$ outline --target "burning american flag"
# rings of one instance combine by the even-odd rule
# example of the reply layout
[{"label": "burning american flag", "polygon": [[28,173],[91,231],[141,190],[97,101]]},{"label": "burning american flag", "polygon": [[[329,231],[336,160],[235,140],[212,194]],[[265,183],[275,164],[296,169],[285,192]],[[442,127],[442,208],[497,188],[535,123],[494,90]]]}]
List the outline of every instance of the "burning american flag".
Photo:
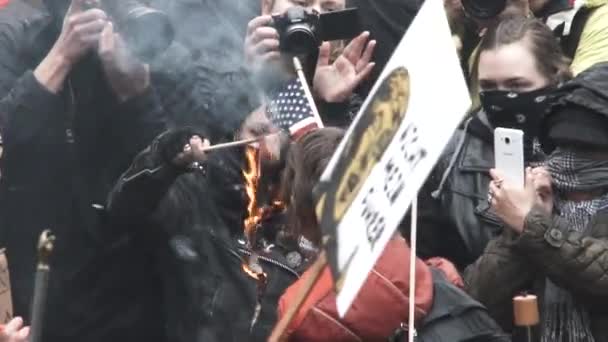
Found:
[{"label": "burning american flag", "polygon": [[289,132],[292,138],[296,140],[306,133],[317,128],[322,127],[322,125],[315,116],[308,100],[304,89],[299,79],[300,78],[296,78],[285,85],[274,93],[267,108],[267,115],[276,126]]}]

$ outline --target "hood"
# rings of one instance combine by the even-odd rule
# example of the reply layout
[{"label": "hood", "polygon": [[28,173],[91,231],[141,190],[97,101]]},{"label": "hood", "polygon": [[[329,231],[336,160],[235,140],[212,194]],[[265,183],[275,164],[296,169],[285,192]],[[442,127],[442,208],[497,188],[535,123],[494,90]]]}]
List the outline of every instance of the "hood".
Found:
[{"label": "hood", "polygon": [[[336,341],[381,340],[392,335],[401,324],[408,322],[409,288],[409,269],[410,249],[403,238],[397,236],[389,242],[360,291],[350,309],[344,318],[339,318],[337,311],[334,283],[330,269],[326,267],[310,294],[288,329],[293,340],[304,341]],[[415,318],[417,322],[424,318],[431,309],[433,301],[433,282],[430,268],[419,258],[416,263]],[[279,303],[279,316],[281,317],[294,302],[300,289],[312,275],[308,270],[301,278],[286,291]]]}]

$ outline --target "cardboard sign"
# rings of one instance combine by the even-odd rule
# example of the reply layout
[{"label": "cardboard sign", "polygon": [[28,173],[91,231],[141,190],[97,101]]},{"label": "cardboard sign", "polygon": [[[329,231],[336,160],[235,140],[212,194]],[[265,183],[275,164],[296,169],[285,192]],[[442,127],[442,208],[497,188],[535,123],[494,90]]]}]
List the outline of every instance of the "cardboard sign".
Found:
[{"label": "cardboard sign", "polygon": [[394,233],[410,205],[470,106],[469,94],[441,0],[426,1],[390,60],[322,176],[320,184],[315,190],[316,210],[324,235],[330,237],[327,251],[338,291],[337,305],[340,315],[345,315],[379,256]]},{"label": "cardboard sign", "polygon": [[4,249],[1,249],[0,252],[0,324],[4,324],[11,320],[13,316],[13,310],[11,290],[10,282],[10,278],[7,258]]}]

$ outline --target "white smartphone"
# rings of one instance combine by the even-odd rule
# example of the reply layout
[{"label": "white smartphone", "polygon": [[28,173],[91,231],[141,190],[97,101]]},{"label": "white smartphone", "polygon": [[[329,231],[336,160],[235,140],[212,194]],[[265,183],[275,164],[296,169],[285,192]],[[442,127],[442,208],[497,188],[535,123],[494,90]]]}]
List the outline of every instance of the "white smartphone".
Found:
[{"label": "white smartphone", "polygon": [[524,133],[520,130],[497,127],[494,132],[495,168],[503,173],[506,179],[513,185],[523,188],[525,184],[524,171],[524,151],[523,147]]}]

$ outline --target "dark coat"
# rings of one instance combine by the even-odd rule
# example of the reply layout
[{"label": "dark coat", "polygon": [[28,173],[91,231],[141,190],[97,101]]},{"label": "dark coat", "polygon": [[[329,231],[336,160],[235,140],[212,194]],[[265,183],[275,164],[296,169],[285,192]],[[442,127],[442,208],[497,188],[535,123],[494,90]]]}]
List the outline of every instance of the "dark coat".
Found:
[{"label": "dark coat", "polygon": [[555,284],[569,291],[577,302],[590,313],[595,341],[603,342],[608,340],[608,248],[606,244],[608,237],[608,211],[604,210],[597,213],[584,233],[569,230],[568,222],[557,216],[549,217],[540,208],[534,208],[527,216],[523,233],[518,235],[508,230],[490,242],[482,256],[465,271],[465,281],[468,292],[487,307],[490,313],[505,330],[510,331],[513,325],[512,297],[531,288],[538,297],[542,317],[543,299],[546,277],[550,278]]},{"label": "dark coat", "polygon": [[[157,303],[149,298],[144,282],[139,292],[125,287],[139,280],[128,264],[139,257],[130,251],[113,252],[122,242],[118,240],[107,240],[100,233],[101,217],[92,205],[103,203],[113,183],[130,161],[166,125],[153,88],[125,103],[119,104],[106,84],[97,59],[92,55],[86,58],[71,72],[63,90],[58,94],[52,94],[39,84],[32,72],[45,56],[59,34],[49,16],[30,7],[22,1],[13,1],[0,12],[0,131],[4,144],[4,155],[0,163],[3,174],[0,183],[0,245],[7,248],[12,285],[15,313],[28,317],[32,295],[37,241],[42,229],[51,229],[58,239],[51,263],[52,270],[47,311],[47,341],[106,341],[118,338],[153,341],[157,338],[155,310]],[[113,268],[103,266],[113,263],[114,258],[128,260]],[[92,263],[95,271],[82,271]]]},{"label": "dark coat", "polygon": [[438,256],[446,258],[455,264],[461,270],[476,260],[482,253],[487,243],[501,232],[502,225],[498,218],[491,212],[487,200],[487,193],[490,180],[489,170],[494,166],[494,156],[491,130],[476,115],[466,121],[462,128],[456,131],[420,192],[419,207],[418,253],[423,258]]},{"label": "dark coat", "polygon": [[[199,170],[188,173],[183,169],[172,166],[167,155],[174,155],[175,146],[181,147],[190,134],[178,131],[165,133],[156,139],[151,146],[138,156],[131,167],[121,178],[110,197],[108,206],[109,216],[118,235],[127,235],[149,245],[148,250],[154,250],[153,257],[161,271],[168,334],[171,341],[265,341],[276,321],[276,308],[280,295],[298,277],[298,273],[289,267],[283,255],[274,251],[261,256],[261,265],[267,274],[268,282],[262,298],[260,316],[252,329],[251,324],[257,299],[256,281],[242,271],[243,259],[252,253],[244,243],[243,221],[246,210],[242,172],[244,165],[242,150],[227,150],[210,154],[204,172]],[[159,236],[155,240],[149,236]]]}]

